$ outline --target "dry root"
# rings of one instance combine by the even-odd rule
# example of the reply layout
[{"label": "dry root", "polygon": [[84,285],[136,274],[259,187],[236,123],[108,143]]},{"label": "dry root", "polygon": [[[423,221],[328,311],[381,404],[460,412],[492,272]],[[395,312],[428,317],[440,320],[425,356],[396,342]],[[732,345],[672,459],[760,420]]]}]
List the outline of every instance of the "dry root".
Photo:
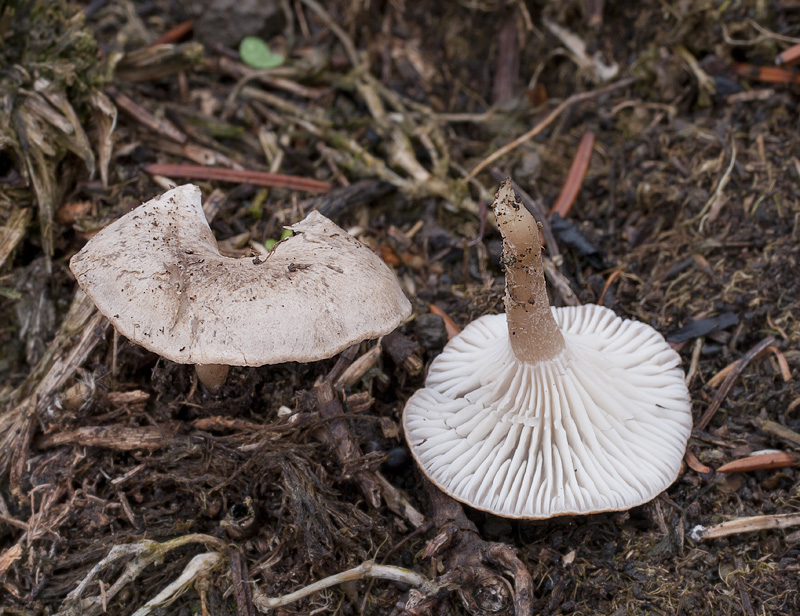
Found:
[{"label": "dry root", "polygon": [[[147,566],[161,562],[166,554],[173,549],[192,543],[202,543],[215,549],[216,551],[199,555],[192,559],[180,576],[160,593],[136,612],[136,616],[144,616],[159,606],[167,604],[182,594],[192,582],[203,576],[222,562],[226,547],[220,540],[207,535],[191,534],[161,543],[145,540],[135,543],[114,546],[106,557],[91,569],[84,579],[67,597],[56,616],[96,616],[107,611],[107,605],[127,584],[135,581]],[[100,588],[99,594],[93,597],[83,598],[88,586],[97,578],[99,573],[129,557],[133,557],[113,584],[107,586],[98,581]]]},{"label": "dry root", "polygon": [[410,615],[426,614],[446,596],[446,590],[456,590],[465,608],[474,616],[496,616],[507,614],[526,616],[532,613],[533,585],[532,577],[511,546],[499,543],[489,543],[481,539],[474,524],[465,517],[462,506],[426,481],[426,486],[434,508],[434,522],[441,530],[422,553],[423,558],[441,557],[446,573],[433,581],[429,588],[435,592],[412,591],[402,613]]}]

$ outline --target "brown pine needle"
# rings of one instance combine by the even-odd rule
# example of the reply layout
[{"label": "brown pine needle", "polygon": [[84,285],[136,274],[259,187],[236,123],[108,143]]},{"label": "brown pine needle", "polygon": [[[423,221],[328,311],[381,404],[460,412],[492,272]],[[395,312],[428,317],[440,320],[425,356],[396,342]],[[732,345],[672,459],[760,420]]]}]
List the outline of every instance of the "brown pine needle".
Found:
[{"label": "brown pine needle", "polygon": [[795,64],[800,61],[800,43],[785,50],[778,55],[775,60],[775,64],[781,66],[786,66]]},{"label": "brown pine needle", "polygon": [[760,66],[743,63],[736,63],[732,66],[737,74],[748,79],[769,83],[800,84],[800,75],[796,72],[778,67]]},{"label": "brown pine needle", "polygon": [[600,295],[597,305],[603,306],[604,299],[611,285],[614,281],[620,275],[622,270],[615,270],[609,277],[604,286]]},{"label": "brown pine needle", "polygon": [[736,368],[740,360],[737,360],[732,363],[728,365],[721,370],[711,378],[709,380],[707,383],[708,386],[715,389],[723,382],[730,372]]},{"label": "brown pine needle", "polygon": [[583,184],[591,159],[595,137],[594,132],[588,131],[582,138],[560,193],[550,211],[551,218],[556,213],[563,219],[567,216]]},{"label": "brown pine needle", "polygon": [[790,381],[792,377],[788,362],[782,352],[776,347],[771,345],[767,347],[767,350],[771,351],[775,356],[777,360],[783,380],[786,382]]},{"label": "brown pine needle", "polygon": [[178,42],[185,38],[188,33],[192,30],[194,24],[194,20],[189,20],[182,22],[165,32],[147,47],[152,47],[163,44],[170,44]]},{"label": "brown pine needle", "polygon": [[317,193],[326,193],[331,191],[331,184],[321,181],[308,178],[257,171],[231,169],[227,168],[180,164],[152,164],[143,168],[148,173],[154,175],[163,175],[167,177],[200,180],[212,180],[279,188]]},{"label": "brown pine needle", "polygon": [[718,468],[717,472],[723,473],[744,472],[759,470],[783,468],[795,466],[800,462],[800,456],[789,452],[770,452],[741,458],[727,463]]},{"label": "brown pine needle", "polygon": [[446,312],[434,304],[430,304],[429,309],[431,313],[441,316],[444,321],[446,332],[447,332],[448,340],[450,340],[459,334],[461,330]]},{"label": "brown pine needle", "polygon": [[687,465],[694,471],[703,475],[707,475],[711,473],[712,469],[706,465],[701,462],[691,450],[687,449],[684,455],[684,459]]},{"label": "brown pine needle", "polygon": [[770,335],[748,351],[739,361],[734,364],[731,370],[716,393],[710,405],[697,423],[695,427],[700,430],[704,430],[719,408],[736,380],[746,367],[755,357],[769,346],[775,342],[775,338]]},{"label": "brown pine needle", "polygon": [[[788,382],[792,377],[788,362],[783,354],[777,347],[770,345],[764,349],[772,352],[775,356],[784,382]],[[730,372],[736,369],[741,360],[737,360],[721,370],[708,381],[707,385],[712,388],[717,388],[723,382]]]},{"label": "brown pine needle", "polygon": [[158,118],[151,113],[132,99],[113,87],[110,87],[105,91],[118,107],[155,133],[162,135],[180,144],[185,144],[189,141],[187,135],[166,119]]}]

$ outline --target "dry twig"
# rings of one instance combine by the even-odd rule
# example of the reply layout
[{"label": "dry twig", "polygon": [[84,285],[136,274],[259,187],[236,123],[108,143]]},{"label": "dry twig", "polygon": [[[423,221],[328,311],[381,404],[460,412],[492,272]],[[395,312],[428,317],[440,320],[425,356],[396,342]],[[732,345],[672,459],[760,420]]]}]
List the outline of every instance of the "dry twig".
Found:
[{"label": "dry twig", "polygon": [[[440,531],[422,552],[423,559],[442,555],[445,574],[434,580],[440,589],[456,589],[466,609],[473,615],[508,612],[512,607],[516,616],[527,616],[532,613],[533,589],[533,578],[518,557],[514,548],[506,544],[485,542],[480,537],[475,526],[465,515],[461,505],[440,491],[426,480],[425,485],[434,508],[433,521]],[[431,594],[416,592],[408,600],[405,607],[405,614],[421,614],[432,608],[442,597],[441,593]],[[508,572],[513,580],[513,585],[498,571]]]},{"label": "dry twig", "polygon": [[725,537],[731,535],[770,529],[782,529],[800,525],[800,513],[793,513],[789,514],[781,514],[749,517],[741,518],[706,527],[701,525],[695,526],[690,533],[691,539],[698,541]]},{"label": "dry twig", "polygon": [[733,385],[735,381],[744,370],[747,365],[760,353],[775,342],[775,338],[770,335],[752,348],[735,364],[716,393],[711,403],[702,416],[697,422],[695,427],[700,430],[704,430],[717,411]]},{"label": "dry twig", "polygon": [[280,597],[270,598],[265,596],[257,590],[253,602],[256,608],[265,613],[277,608],[285,606],[326,588],[336,585],[368,578],[375,578],[386,579],[414,586],[422,587],[429,592],[434,592],[439,589],[423,576],[410,570],[394,566],[377,564],[372,561],[366,561],[357,567],[329,576],[295,592]]},{"label": "dry twig", "polygon": [[763,431],[776,436],[794,444],[800,446],[800,434],[783,425],[771,420],[767,420],[761,423],[761,428]]},{"label": "dry twig", "polygon": [[571,96],[563,101],[544,119],[527,132],[499,149],[479,163],[468,173],[467,180],[472,179],[485,168],[539,134],[553,122],[568,108],[580,102],[602,96],[616,90],[630,85],[635,82],[636,78],[625,78],[607,86],[588,92],[579,93]]},{"label": "dry twig", "polygon": [[[330,379],[327,379],[313,389],[317,411],[322,419],[326,420],[324,429],[327,441],[332,445],[340,463],[345,466],[361,457],[360,447],[352,435],[344,415],[344,411]],[[381,496],[389,509],[400,517],[405,519],[416,528],[424,524],[424,516],[416,510],[402,493],[376,471],[366,469],[356,471],[352,477],[369,504],[375,508],[380,506]]]}]

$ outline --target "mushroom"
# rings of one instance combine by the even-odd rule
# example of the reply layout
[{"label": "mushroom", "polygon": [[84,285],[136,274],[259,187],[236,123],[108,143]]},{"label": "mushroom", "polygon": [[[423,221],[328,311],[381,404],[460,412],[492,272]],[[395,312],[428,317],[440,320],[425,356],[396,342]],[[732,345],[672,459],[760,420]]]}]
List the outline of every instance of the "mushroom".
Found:
[{"label": "mushroom", "polygon": [[537,222],[519,202],[508,180],[502,184],[492,206],[503,238],[503,261],[506,272],[505,314],[484,316],[468,325],[431,364],[425,386],[408,400],[402,421],[412,453],[425,474],[444,492],[469,506],[505,517],[528,519],[626,509],[649,501],[676,480],[692,425],[691,406],[678,355],[657,331],[645,324],[620,318],[609,309],[594,305],[551,309],[546,292]]},{"label": "mushroom", "polygon": [[293,361],[307,362],[327,358],[358,342],[391,332],[410,314],[411,307],[389,268],[367,247],[315,210],[290,228],[297,234],[279,243],[263,262],[257,258],[231,258],[221,255],[202,210],[200,190],[189,184],[171,190],[131,211],[95,235],[69,263],[80,286],[124,337],[174,362],[197,364],[199,378],[213,388],[222,384],[228,366],[255,366]]}]

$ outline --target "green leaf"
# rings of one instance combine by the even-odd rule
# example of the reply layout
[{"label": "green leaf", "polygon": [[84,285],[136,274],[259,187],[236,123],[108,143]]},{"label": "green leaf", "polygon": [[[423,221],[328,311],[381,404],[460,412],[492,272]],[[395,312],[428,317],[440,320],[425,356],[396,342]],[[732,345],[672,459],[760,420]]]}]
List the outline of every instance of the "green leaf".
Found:
[{"label": "green leaf", "polygon": [[239,48],[239,52],[242,62],[254,69],[268,69],[280,66],[284,63],[285,59],[281,54],[272,52],[264,40],[258,37],[249,36],[242,39]]}]

